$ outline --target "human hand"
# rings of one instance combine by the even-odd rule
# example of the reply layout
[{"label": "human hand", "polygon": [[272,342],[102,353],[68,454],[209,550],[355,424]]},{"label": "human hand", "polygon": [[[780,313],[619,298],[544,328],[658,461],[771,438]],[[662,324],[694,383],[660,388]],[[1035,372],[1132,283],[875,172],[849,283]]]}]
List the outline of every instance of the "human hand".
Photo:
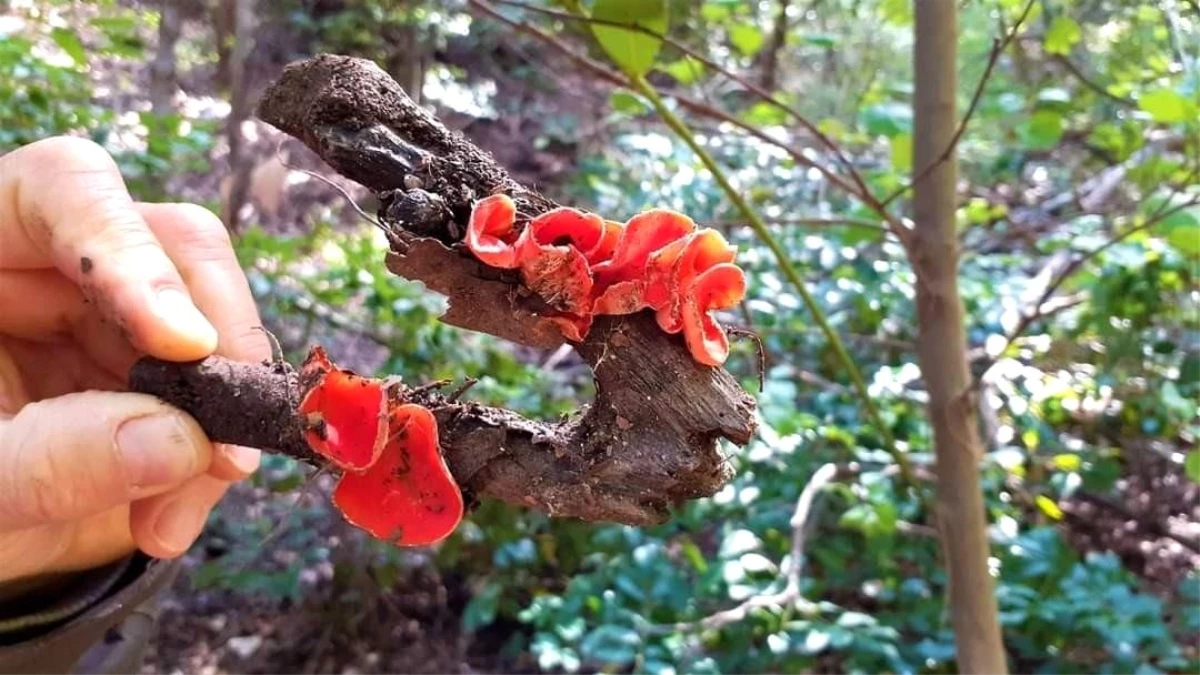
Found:
[{"label": "human hand", "polygon": [[211,444],[193,419],[149,396],[124,392],[127,372],[141,354],[179,361],[199,359],[216,352],[235,359],[262,360],[271,354],[249,289],[222,223],[208,211],[195,205],[135,203],[128,194],[114,162],[100,146],[81,139],[53,138],[26,146],[0,158],[0,582],[50,573],[85,569],[116,560],[139,548],[150,556],[169,558],[182,554],[198,536],[208,514],[231,482],[243,478],[258,467],[258,450]]}]

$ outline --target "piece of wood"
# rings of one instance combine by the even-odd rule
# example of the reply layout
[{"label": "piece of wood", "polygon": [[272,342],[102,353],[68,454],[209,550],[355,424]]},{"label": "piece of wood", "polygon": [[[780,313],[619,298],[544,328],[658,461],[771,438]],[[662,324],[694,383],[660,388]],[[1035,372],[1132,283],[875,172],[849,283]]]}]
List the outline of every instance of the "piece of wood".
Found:
[{"label": "piece of wood", "polygon": [[[583,411],[555,423],[529,420],[512,411],[447,400],[427,392],[418,401],[435,411],[448,466],[461,486],[472,495],[492,497],[559,516],[642,525],[663,522],[678,501],[712,495],[728,481],[731,471],[718,450],[719,438],[745,445],[754,433],[754,401],[725,370],[699,365],[690,357],[680,336],[662,333],[648,312],[624,317],[598,317],[588,339],[575,347],[594,372],[598,396]],[[523,220],[556,207],[551,200],[513,181],[491,157],[412,102],[390,77],[369,61],[324,54],[289,66],[260,102],[259,117],[307,144],[338,172],[380,193],[380,218],[391,240],[390,270],[447,296],[451,308],[444,319],[453,325],[548,349],[562,343],[561,335],[536,314],[540,305],[507,274],[482,266],[458,245],[474,200],[501,190],[513,197]],[[134,369],[133,388],[160,396],[192,412],[210,435],[222,427],[226,415],[247,414],[235,401],[253,399],[245,383],[255,379],[279,393],[296,389],[287,383],[294,375],[275,366],[273,385],[262,375],[212,359],[183,366],[146,360]],[[276,427],[275,441],[292,446],[281,449],[304,460],[312,455],[298,445],[297,420],[284,418],[277,403],[262,407],[272,415],[258,422]],[[211,406],[198,410],[196,392],[203,390]],[[214,440],[238,443],[243,441],[214,435]],[[211,407],[226,401],[224,411]]]}]

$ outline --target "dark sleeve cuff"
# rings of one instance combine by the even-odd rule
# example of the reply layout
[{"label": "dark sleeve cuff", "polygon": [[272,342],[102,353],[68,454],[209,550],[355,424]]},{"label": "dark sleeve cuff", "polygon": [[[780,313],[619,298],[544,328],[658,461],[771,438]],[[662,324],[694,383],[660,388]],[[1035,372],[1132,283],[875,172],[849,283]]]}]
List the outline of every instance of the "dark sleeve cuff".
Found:
[{"label": "dark sleeve cuff", "polygon": [[132,557],[104,567],[50,581],[17,597],[0,600],[0,674],[34,672],[104,672],[137,671],[139,655],[154,619],[152,605],[156,594],[172,582],[179,566],[174,561],[159,561],[137,554]]}]

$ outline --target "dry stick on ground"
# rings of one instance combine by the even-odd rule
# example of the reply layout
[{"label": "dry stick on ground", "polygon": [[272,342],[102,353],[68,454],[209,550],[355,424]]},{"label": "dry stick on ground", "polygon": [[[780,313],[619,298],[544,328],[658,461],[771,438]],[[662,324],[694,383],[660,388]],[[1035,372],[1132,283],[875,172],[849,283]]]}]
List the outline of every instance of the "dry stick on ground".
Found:
[{"label": "dry stick on ground", "polygon": [[661,633],[688,632],[717,629],[742,620],[753,610],[766,607],[787,607],[800,604],[805,600],[801,591],[801,582],[810,515],[817,494],[839,474],[837,465],[830,463],[822,466],[812,475],[797,501],[795,511],[789,522],[792,532],[792,542],[786,573],[782,575],[786,582],[784,590],[752,596],[735,607],[715,613],[697,621],[663,625],[652,625],[649,632]]},{"label": "dry stick on ground", "polygon": [[965,673],[1006,673],[1007,665],[998,618],[994,584],[988,568],[989,551],[979,463],[983,454],[971,375],[968,365],[963,305],[958,286],[958,243],[955,225],[957,165],[954,148],[956,72],[957,0],[924,0],[915,4],[914,166],[932,166],[922,180],[915,180],[914,209],[915,232],[912,262],[917,279],[918,359],[929,397],[928,410],[934,437],[937,473],[937,523],[941,534],[944,562],[948,574],[949,608],[956,641],[958,670]]},{"label": "dry stick on ground", "polygon": [[[662,522],[677,501],[711,495],[728,481],[730,471],[716,447],[720,437],[744,445],[752,435],[754,402],[725,370],[697,365],[677,336],[664,334],[647,313],[622,317],[601,317],[577,351],[595,372],[597,397],[584,413],[553,424],[526,419],[511,411],[450,400],[429,391],[417,401],[435,413],[447,462],[458,484],[473,495],[492,497],[559,516],[642,525]],[[459,238],[474,200],[501,190],[513,197],[523,218],[539,214],[556,206],[543,196],[516,183],[487,155],[413,103],[391,78],[369,61],[324,55],[291,65],[265,95],[258,112],[263,119],[301,140],[343,175],[377,192],[381,202],[380,218],[392,242],[389,269],[448,297],[450,306],[443,322],[549,350],[563,343],[557,330],[535,314],[534,299],[521,293],[511,277],[482,265],[450,243]],[[295,391],[295,374],[285,364],[253,365],[213,358],[184,366],[144,359],[130,376],[133,389],[157,395],[192,413],[214,440],[279,450],[302,459],[314,459],[301,437],[294,403],[284,392]]]}]

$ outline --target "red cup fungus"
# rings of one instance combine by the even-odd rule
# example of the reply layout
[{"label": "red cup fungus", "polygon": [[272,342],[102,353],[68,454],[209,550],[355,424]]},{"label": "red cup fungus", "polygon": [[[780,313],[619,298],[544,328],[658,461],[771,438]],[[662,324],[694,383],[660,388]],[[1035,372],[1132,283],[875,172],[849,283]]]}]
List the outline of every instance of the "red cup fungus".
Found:
[{"label": "red cup fungus", "polygon": [[424,546],[442,540],[455,529],[465,512],[462,495],[441,454],[436,420],[428,409],[411,403],[390,403],[384,382],[335,367],[321,347],[313,347],[300,372],[300,383],[304,392],[299,411],[304,427],[304,437],[314,452],[344,471],[334,492],[333,502],[348,521],[379,538],[401,546]]},{"label": "red cup fungus", "polygon": [[465,245],[481,262],[493,267],[520,270],[522,282],[556,311],[546,317],[555,322],[569,341],[584,340],[596,315],[619,315],[654,309],[659,326],[668,333],[682,332],[691,355],[700,363],[717,367],[727,359],[729,348],[726,334],[710,313],[735,306],[745,296],[746,276],[733,262],[736,252],[716,230],[698,228],[688,216],[669,210],[655,209],[637,215],[622,224],[570,208],[559,208],[532,219],[518,235],[515,205],[507,195],[497,194],[477,202],[471,214]]}]

